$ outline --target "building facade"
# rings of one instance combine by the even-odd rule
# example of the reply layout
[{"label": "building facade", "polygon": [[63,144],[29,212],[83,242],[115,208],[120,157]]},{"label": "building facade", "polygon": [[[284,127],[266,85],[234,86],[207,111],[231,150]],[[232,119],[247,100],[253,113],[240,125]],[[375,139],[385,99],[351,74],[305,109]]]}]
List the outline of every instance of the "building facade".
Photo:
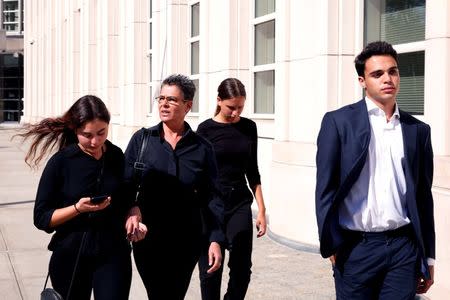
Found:
[{"label": "building facade", "polygon": [[288,244],[317,250],[318,239],[314,208],[316,138],[324,113],[361,99],[364,93],[359,86],[352,61],[367,42],[381,39],[392,43],[399,53],[402,87],[398,100],[400,106],[431,125],[435,160],[435,176],[433,190],[435,201],[437,246],[436,283],[429,294],[434,300],[450,293],[450,285],[446,279],[450,272],[450,243],[445,237],[450,228],[445,212],[450,211],[450,23],[450,3],[445,0],[321,0],[317,1],[295,0],[235,0],[223,1],[201,0],[73,0],[69,1],[49,0],[36,1],[25,0],[25,102],[23,122],[33,122],[47,116],[62,114],[78,97],[88,93],[100,96],[112,112],[111,139],[124,148],[133,132],[141,127],[156,124],[159,120],[153,101],[162,79],[172,73],[188,74],[198,87],[194,106],[187,119],[194,128],[203,120],[212,116],[215,109],[218,84],[227,77],[236,77],[242,80],[247,90],[247,101],[244,114],[258,123],[260,169],[272,237]]}]

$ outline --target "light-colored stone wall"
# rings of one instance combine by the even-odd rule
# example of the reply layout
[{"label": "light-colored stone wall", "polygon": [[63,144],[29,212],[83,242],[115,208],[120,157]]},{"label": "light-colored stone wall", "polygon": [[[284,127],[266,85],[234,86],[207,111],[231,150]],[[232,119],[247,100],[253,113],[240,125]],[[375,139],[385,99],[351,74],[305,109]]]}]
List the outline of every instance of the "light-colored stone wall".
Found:
[{"label": "light-colored stone wall", "polygon": [[[290,0],[276,1],[275,115],[258,115],[252,113],[253,89],[253,22],[254,0],[211,1],[200,0],[200,66],[199,113],[189,113],[187,120],[193,127],[214,113],[218,85],[225,77],[239,77],[246,86],[248,103],[243,114],[257,122],[259,137],[259,162],[271,233],[292,241],[317,247],[318,241],[314,205],[316,139],[322,117],[325,112],[359,100],[362,96],[353,65],[353,59],[363,46],[364,9],[362,0],[324,0],[316,1]],[[148,112],[155,92],[150,96],[150,83],[155,89],[161,79],[172,73],[190,74],[190,7],[196,0],[153,0],[152,15],[152,68],[149,67],[149,0],[122,1],[118,0],[45,0],[39,1],[25,0],[25,110],[24,121],[32,122],[47,116],[62,114],[79,96],[89,93],[97,94],[106,102],[112,114],[111,139],[124,149],[132,133],[140,127],[156,124],[159,119],[156,112]],[[437,244],[436,283],[429,294],[435,299],[450,294],[450,284],[445,280],[450,274],[450,240],[446,238],[450,225],[446,216],[450,203],[450,48],[450,4],[445,0],[433,0],[426,3],[425,78],[425,114],[421,118],[431,125],[435,160],[435,178],[433,192],[435,201]]]}]

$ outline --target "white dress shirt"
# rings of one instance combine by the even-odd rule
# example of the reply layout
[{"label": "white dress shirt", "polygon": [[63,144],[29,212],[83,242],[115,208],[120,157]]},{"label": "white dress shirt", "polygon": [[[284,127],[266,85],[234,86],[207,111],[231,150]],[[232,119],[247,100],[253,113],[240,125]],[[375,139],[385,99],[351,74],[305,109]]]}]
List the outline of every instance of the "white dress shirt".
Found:
[{"label": "white dress shirt", "polygon": [[339,208],[340,224],[345,229],[368,232],[381,232],[396,229],[410,223],[407,213],[405,200],[406,186],[405,177],[401,162],[404,156],[403,138],[399,112],[397,104],[393,115],[388,122],[384,112],[373,101],[365,97],[371,129],[371,137],[366,160],[362,172]]}]

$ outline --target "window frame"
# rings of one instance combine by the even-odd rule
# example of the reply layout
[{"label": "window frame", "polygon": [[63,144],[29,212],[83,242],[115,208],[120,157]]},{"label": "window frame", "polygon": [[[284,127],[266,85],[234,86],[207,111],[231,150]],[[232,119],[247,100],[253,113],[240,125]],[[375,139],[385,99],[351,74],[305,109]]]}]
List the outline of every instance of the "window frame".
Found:
[{"label": "window frame", "polygon": [[[188,52],[188,62],[189,78],[192,80],[198,80],[198,86],[196,90],[197,101],[194,101],[196,110],[194,112],[192,109],[189,111],[189,115],[194,116],[198,116],[200,111],[199,94],[199,90],[201,85],[200,74],[200,60],[201,44],[200,40],[201,34],[200,18],[201,12],[201,0],[192,0],[188,2],[188,45],[189,43]],[[199,60],[198,61],[198,74],[192,74],[192,45],[198,41]],[[192,11],[192,7],[195,5],[199,5],[199,11],[198,18],[199,26],[198,35],[193,36],[192,29],[193,20]],[[194,103],[192,107],[194,109]]]},{"label": "window frame", "polygon": [[246,105],[248,106],[248,110],[252,118],[257,119],[266,119],[273,120],[276,114],[275,109],[276,104],[275,100],[276,91],[273,100],[274,104],[274,113],[259,113],[255,112],[256,103],[255,94],[255,73],[266,71],[274,71],[274,89],[276,90],[276,42],[275,43],[275,49],[274,62],[272,63],[257,65],[255,65],[255,54],[256,46],[255,42],[256,26],[257,25],[273,20],[275,23],[274,37],[276,41],[276,32],[277,15],[276,6],[274,12],[262,16],[256,17],[255,15],[256,11],[255,10],[256,0],[252,1],[252,15],[253,17],[250,21],[250,46],[250,59],[251,63],[249,68],[251,78],[250,81],[250,91],[247,91],[248,94],[252,95],[253,101],[249,101]]},{"label": "window frame", "polygon": [[[23,5],[23,0],[3,0],[1,5],[2,13],[1,17],[2,23],[2,29],[5,30],[7,36],[13,36],[22,35],[24,34]],[[16,13],[17,15],[18,20],[16,21],[5,21],[5,13]],[[4,5],[8,2],[16,2],[18,6],[16,10],[5,10]],[[17,29],[19,30],[7,30],[4,25],[11,25],[13,24],[17,24]]]},{"label": "window frame", "polygon": [[[404,43],[400,44],[392,44],[398,55],[403,54],[423,51],[425,54],[425,60],[426,58],[426,45],[425,43],[426,37],[424,37],[424,40],[417,41]],[[364,47],[368,42],[366,34],[368,30],[367,25],[368,25],[365,19],[366,13],[366,3],[371,0],[364,0],[362,7],[363,24],[362,43]],[[414,114],[414,118],[415,117],[419,119],[424,119],[424,113],[422,114]],[[425,2],[425,20],[426,18],[426,13],[427,11]],[[425,94],[424,97],[423,104],[425,108]],[[424,83],[424,92],[425,90],[425,81]],[[426,65],[426,62],[423,63]]]},{"label": "window frame", "polygon": [[149,0],[149,14],[147,22],[149,27],[149,40],[147,53],[149,73],[148,83],[147,84],[149,91],[150,99],[145,102],[146,114],[147,117],[151,117],[153,112],[153,107],[155,103],[154,99],[156,95],[155,94],[156,89],[155,88],[156,85],[153,80],[154,79],[153,68],[154,70],[153,63],[153,40],[152,42],[153,36],[153,0]]}]

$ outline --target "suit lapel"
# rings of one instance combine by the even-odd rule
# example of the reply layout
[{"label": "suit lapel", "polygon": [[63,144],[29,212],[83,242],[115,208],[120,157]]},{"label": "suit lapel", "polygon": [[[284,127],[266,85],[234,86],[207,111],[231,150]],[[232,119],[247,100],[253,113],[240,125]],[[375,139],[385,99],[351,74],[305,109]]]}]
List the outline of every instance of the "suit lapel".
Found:
[{"label": "suit lapel", "polygon": [[365,99],[349,106],[351,110],[348,116],[351,126],[348,130],[351,131],[351,145],[345,146],[346,154],[350,157],[345,165],[343,163],[341,167],[346,175],[346,176],[342,178],[340,186],[336,193],[335,198],[337,200],[332,203],[337,207],[346,196],[359,176],[367,158],[367,153],[370,141],[370,124]]},{"label": "suit lapel", "polygon": [[356,139],[359,143],[361,147],[361,150],[366,150],[370,142],[370,126],[365,98],[360,101],[355,103],[350,106],[353,110],[350,117],[352,119],[351,123],[353,128]]}]

